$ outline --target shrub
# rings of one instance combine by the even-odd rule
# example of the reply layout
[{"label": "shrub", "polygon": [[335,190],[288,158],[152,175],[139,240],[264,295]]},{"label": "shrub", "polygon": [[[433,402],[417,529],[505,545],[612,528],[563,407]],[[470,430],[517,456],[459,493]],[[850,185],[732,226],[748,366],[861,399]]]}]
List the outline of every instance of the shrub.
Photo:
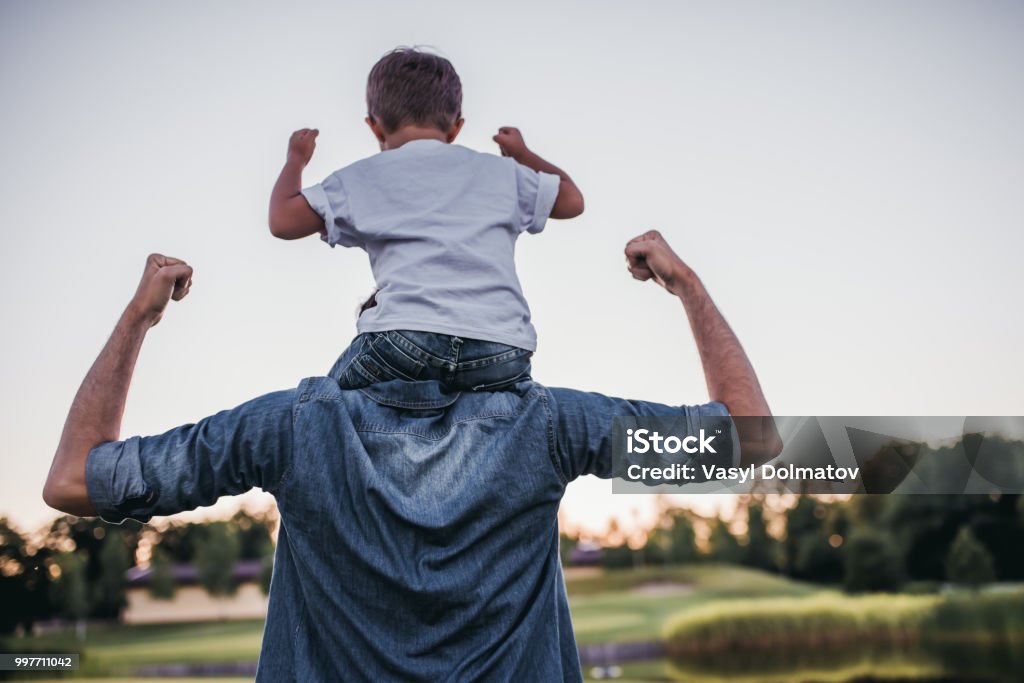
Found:
[{"label": "shrub", "polygon": [[924,621],[941,598],[934,596],[873,595],[853,598],[837,594],[822,594],[801,600],[771,598],[749,602],[713,603],[679,615],[666,623],[665,640],[670,653],[776,649],[797,644],[801,646],[840,646],[854,642],[904,642],[918,639]]},{"label": "shrub", "polygon": [[902,558],[886,535],[871,529],[862,529],[853,533],[845,545],[843,556],[845,590],[852,593],[867,592],[894,591],[900,587],[904,579]]},{"label": "shrub", "polygon": [[994,567],[993,557],[986,548],[976,537],[968,526],[963,526],[959,531],[950,549],[946,562],[946,576],[948,581],[976,589],[982,585],[994,581],[996,577]]}]

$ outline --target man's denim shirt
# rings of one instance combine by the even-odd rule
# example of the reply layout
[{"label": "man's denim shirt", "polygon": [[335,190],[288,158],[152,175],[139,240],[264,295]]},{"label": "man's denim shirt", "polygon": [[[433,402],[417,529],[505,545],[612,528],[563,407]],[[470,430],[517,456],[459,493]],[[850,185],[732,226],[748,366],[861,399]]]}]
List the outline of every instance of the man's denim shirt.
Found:
[{"label": "man's denim shirt", "polygon": [[556,513],[567,483],[584,474],[611,476],[611,424],[616,415],[726,415],[722,403],[679,408],[523,383],[515,391],[444,394],[435,382],[392,382],[344,392],[329,378],[310,378],[293,390],[272,393],[166,434],[103,444],[91,451],[86,468],[89,495],[99,515],[110,522],[174,514],[258,487],[275,495],[281,518],[266,624],[257,674],[258,681],[581,681],[581,673],[560,563]]}]

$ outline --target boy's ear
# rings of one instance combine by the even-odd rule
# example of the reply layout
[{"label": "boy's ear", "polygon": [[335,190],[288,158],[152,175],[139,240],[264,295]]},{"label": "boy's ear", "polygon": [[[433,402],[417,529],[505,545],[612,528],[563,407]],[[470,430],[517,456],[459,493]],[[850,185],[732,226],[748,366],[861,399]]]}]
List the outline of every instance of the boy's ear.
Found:
[{"label": "boy's ear", "polygon": [[449,130],[447,134],[447,142],[451,143],[455,140],[462,128],[464,123],[464,119],[460,117],[455,123]]},{"label": "boy's ear", "polygon": [[378,121],[372,116],[368,115],[365,119],[365,121],[381,145],[385,144],[385,135],[382,127]]}]

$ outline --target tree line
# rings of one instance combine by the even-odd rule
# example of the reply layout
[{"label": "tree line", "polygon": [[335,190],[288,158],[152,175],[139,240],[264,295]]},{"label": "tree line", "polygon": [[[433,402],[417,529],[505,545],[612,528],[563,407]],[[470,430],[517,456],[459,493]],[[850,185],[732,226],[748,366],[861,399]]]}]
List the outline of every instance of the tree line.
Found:
[{"label": "tree line", "polygon": [[273,552],[272,534],[277,518],[270,514],[254,515],[242,510],[226,521],[203,523],[173,523],[162,529],[129,520],[120,525],[111,525],[98,518],[59,517],[43,532],[33,535],[20,533],[5,517],[0,520],[0,635],[29,630],[36,621],[65,618],[81,624],[90,619],[117,620],[126,606],[126,575],[143,548],[148,552],[151,572],[147,590],[157,599],[172,599],[177,589],[173,566],[187,564],[195,567],[199,584],[212,596],[232,595],[237,589],[234,566],[241,560],[261,561],[260,584],[265,594],[269,589]]},{"label": "tree line", "polygon": [[[647,531],[642,543],[627,543],[613,523],[609,535],[617,540],[601,550],[599,563],[607,570],[711,561],[741,565],[816,583],[842,586],[848,592],[927,590],[946,582],[976,587],[993,581],[1024,581],[1024,497],[1017,495],[857,495],[837,501],[818,497],[770,494],[743,496],[728,523],[719,517],[706,518],[685,509],[664,507],[655,526]],[[562,535],[563,563],[570,564],[578,539]]]}]

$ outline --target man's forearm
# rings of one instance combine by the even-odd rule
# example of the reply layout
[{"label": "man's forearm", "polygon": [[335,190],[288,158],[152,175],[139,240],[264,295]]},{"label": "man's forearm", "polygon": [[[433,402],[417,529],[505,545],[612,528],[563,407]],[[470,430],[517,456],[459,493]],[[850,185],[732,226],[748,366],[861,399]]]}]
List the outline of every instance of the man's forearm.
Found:
[{"label": "man's forearm", "polygon": [[128,390],[141,346],[152,321],[130,306],[123,314],[113,332],[83,381],[72,403],[44,490],[44,498],[48,504],[63,511],[82,516],[94,515],[95,511],[87,493],[85,474],[86,461],[91,450],[99,444],[118,439]]},{"label": "man's forearm", "polygon": [[670,286],[670,291],[680,298],[689,320],[703,368],[710,399],[725,404],[735,419],[745,463],[762,461],[777,454],[782,445],[770,416],[771,412],[751,363],[738,339],[695,273],[686,267]]},{"label": "man's forearm", "polygon": [[770,411],[752,366],[738,339],[695,273],[689,270],[672,284],[672,293],[679,297],[686,312],[694,337],[703,368],[710,399],[725,403],[734,415],[770,415]]}]

